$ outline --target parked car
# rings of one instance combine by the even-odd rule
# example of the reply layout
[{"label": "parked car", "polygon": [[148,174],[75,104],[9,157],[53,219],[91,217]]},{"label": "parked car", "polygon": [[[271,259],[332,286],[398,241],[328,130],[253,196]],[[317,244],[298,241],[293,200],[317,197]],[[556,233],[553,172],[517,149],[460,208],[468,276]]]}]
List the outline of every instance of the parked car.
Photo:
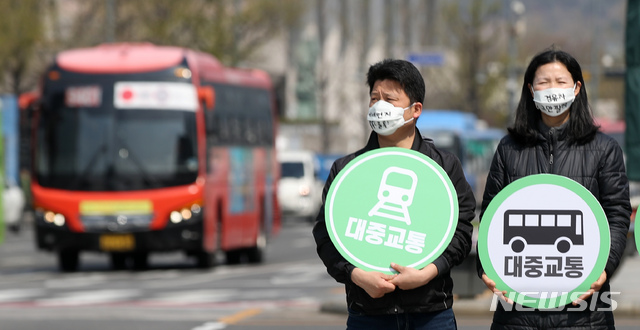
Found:
[{"label": "parked car", "polygon": [[278,199],[283,218],[289,218],[304,219],[310,221],[314,221],[317,215],[321,205],[321,199],[323,184],[316,176],[319,166],[317,159],[314,152],[303,150],[297,151],[282,151],[278,153],[278,160],[280,164],[281,174],[278,190]]}]

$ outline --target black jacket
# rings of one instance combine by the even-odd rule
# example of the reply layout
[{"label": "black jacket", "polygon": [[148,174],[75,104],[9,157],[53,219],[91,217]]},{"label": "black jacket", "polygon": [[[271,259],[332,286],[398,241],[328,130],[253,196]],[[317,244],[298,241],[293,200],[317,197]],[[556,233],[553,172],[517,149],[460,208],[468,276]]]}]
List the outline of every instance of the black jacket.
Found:
[{"label": "black jacket", "polygon": [[351,272],[356,267],[342,257],[333,244],[326,229],[324,210],[324,202],[332,182],[339,172],[354,158],[368,151],[379,148],[377,133],[372,132],[367,144],[363,149],[339,159],[334,162],[324,188],[323,197],[323,206],[320,211],[313,229],[313,233],[317,246],[317,253],[327,268],[328,273],[337,281],[345,284],[348,307],[357,312],[367,314],[388,314],[408,312],[427,312],[444,310],[451,307],[453,302],[452,290],[453,284],[450,275],[450,268],[461,263],[470,251],[472,230],[471,222],[474,218],[476,203],[471,189],[465,178],[460,162],[454,155],[445,151],[438,150],[433,144],[423,140],[417,128],[416,135],[411,148],[424,154],[431,158],[445,170],[452,182],[456,190],[459,204],[459,215],[457,227],[451,242],[444,252],[433,262],[437,267],[439,275],[426,285],[415,289],[406,291],[399,289],[380,298],[375,299],[370,297],[366,292],[351,281]]},{"label": "black jacket", "polygon": [[[508,184],[520,178],[534,174],[547,173],[565,176],[579,183],[588,189],[600,203],[607,217],[610,226],[611,242],[610,254],[605,269],[607,280],[600,292],[609,292],[609,280],[619,265],[625,249],[631,213],[628,179],[626,175],[622,150],[614,139],[599,131],[591,142],[581,145],[569,144],[567,140],[566,125],[556,128],[550,128],[540,124],[537,142],[534,146],[526,147],[520,145],[508,134],[501,141],[494,156],[488,177],[482,201],[481,217],[493,198]],[[512,312],[505,312],[503,308],[499,308],[494,315],[494,329],[530,329],[540,328],[549,329],[571,327],[579,329],[583,327],[598,326],[604,330],[613,326],[613,317],[611,312],[591,312],[587,310],[580,312],[550,312],[546,311]],[[602,309],[609,306],[599,298],[596,305]],[[483,269],[479,266],[478,275],[482,275]]]}]

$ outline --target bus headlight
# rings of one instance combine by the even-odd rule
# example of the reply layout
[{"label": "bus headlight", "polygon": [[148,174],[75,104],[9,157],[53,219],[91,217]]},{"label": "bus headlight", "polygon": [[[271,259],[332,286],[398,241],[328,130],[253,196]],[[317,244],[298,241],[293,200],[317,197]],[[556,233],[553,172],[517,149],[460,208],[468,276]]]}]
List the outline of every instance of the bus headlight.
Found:
[{"label": "bus headlight", "polygon": [[64,226],[64,225],[66,221],[65,217],[61,214],[56,214],[53,218],[53,223],[58,226]]},{"label": "bus headlight", "polygon": [[41,209],[36,212],[42,214],[42,218],[45,223],[53,225],[60,227],[64,226],[66,222],[66,220],[65,216],[59,213],[56,213],[52,211],[44,210]]},{"label": "bus headlight", "polygon": [[169,218],[172,223],[176,224],[180,223],[184,221],[188,221],[200,215],[202,211],[202,207],[197,204],[193,204],[193,205],[179,209],[180,210],[175,210],[171,212]]},{"label": "bus headlight", "polygon": [[172,223],[178,223],[182,221],[182,217],[180,213],[181,212],[176,211],[172,211],[170,215],[170,219]]}]

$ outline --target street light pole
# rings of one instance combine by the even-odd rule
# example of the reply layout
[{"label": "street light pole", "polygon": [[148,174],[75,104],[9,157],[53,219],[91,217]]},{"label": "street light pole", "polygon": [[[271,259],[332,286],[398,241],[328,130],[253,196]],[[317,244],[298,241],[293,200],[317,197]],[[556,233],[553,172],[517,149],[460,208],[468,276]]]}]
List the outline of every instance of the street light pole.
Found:
[{"label": "street light pole", "polygon": [[115,17],[116,15],[115,0],[107,0],[105,3],[105,18],[106,22],[105,27],[105,42],[115,42]]},{"label": "street light pole", "polygon": [[325,4],[324,0],[316,0],[317,10],[317,24],[319,44],[319,63],[317,73],[317,77],[318,85],[316,102],[317,106],[316,110],[320,120],[321,138],[322,144],[320,147],[323,153],[328,153],[330,149],[329,129],[326,116],[325,101],[326,86],[327,80],[326,76],[325,55],[324,56],[325,48],[325,41],[326,37],[325,30]]}]

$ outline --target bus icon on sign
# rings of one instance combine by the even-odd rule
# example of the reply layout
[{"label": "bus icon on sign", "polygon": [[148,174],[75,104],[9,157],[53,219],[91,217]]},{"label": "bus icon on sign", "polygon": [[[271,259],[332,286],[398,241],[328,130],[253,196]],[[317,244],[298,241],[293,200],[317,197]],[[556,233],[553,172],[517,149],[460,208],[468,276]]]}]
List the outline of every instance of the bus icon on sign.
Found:
[{"label": "bus icon on sign", "polygon": [[556,249],[561,253],[567,253],[573,245],[584,245],[583,224],[583,213],[579,210],[507,210],[504,214],[504,235],[503,244],[509,244],[512,250],[517,253],[522,252],[527,244],[538,245],[555,245]]}]

